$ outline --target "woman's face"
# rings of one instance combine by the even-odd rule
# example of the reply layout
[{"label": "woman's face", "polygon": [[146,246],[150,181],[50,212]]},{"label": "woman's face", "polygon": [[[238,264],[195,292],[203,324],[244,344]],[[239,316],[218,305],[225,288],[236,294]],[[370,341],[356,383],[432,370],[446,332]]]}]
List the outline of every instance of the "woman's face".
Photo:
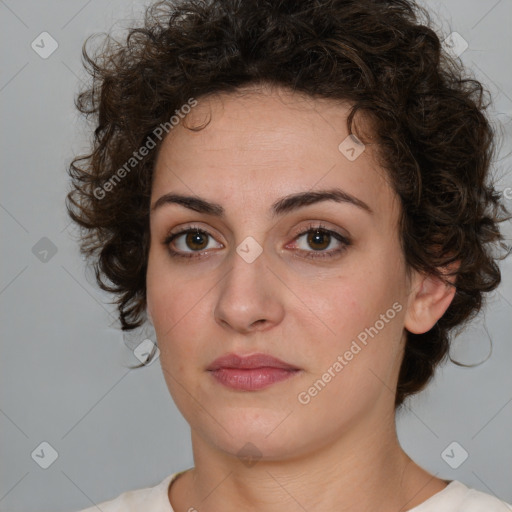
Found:
[{"label": "woman's face", "polygon": [[[208,127],[192,132],[179,123],[164,140],[155,169],[151,206],[166,194],[192,197],[201,202],[162,200],[151,213],[151,240],[147,276],[147,304],[156,330],[162,368],[171,396],[197,436],[226,453],[237,454],[249,442],[266,458],[284,458],[315,451],[345,435],[365,435],[379,429],[393,414],[394,397],[404,340],[404,320],[410,295],[397,229],[399,204],[372,155],[374,148],[368,144],[364,149],[346,136],[346,107],[328,100],[318,100],[282,90],[253,92],[242,97],[228,94],[200,99],[184,121],[187,126],[201,125],[211,117]],[[225,369],[211,371],[212,362],[225,354],[273,356],[296,369],[260,369]],[[339,195],[315,196],[337,190]],[[207,233],[196,235],[196,227]],[[303,200],[289,199],[304,194]],[[167,238],[184,230],[171,241]]]}]

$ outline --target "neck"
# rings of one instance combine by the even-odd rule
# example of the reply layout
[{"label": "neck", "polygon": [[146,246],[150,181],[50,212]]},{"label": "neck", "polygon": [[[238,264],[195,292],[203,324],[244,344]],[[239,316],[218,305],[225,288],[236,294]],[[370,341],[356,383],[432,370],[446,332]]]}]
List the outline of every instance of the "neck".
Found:
[{"label": "neck", "polygon": [[177,480],[170,498],[175,512],[199,510],[203,512],[229,512],[237,510],[275,512],[285,510],[322,510],[328,512],[360,511],[401,512],[411,509],[446,487],[446,483],[423,470],[412,461],[399,445],[393,416],[386,429],[380,424],[370,421],[334,441],[315,447],[300,455],[274,460],[259,459],[251,464],[246,461],[242,462],[236,455],[228,454],[209,444],[196,431],[192,433],[195,467]]}]

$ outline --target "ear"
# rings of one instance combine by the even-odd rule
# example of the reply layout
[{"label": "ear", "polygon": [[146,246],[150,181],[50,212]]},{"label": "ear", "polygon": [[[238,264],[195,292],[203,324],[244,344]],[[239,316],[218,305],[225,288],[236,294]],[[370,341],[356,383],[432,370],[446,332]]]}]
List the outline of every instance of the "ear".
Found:
[{"label": "ear", "polygon": [[[410,332],[416,334],[421,334],[430,330],[443,315],[451,303],[456,291],[455,284],[455,276],[447,276],[450,284],[446,285],[440,278],[433,275],[427,275],[415,273],[412,285],[407,308],[404,327]],[[460,261],[456,261],[446,267],[443,267],[444,275],[457,269],[460,265]]]}]

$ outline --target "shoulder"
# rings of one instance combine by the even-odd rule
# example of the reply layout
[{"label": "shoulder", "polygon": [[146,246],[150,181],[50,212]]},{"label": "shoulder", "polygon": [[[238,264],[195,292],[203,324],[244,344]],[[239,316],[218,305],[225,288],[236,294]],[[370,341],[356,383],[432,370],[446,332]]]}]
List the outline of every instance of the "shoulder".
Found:
[{"label": "shoulder", "polygon": [[486,493],[469,488],[467,488],[467,492],[456,511],[460,512],[483,512],[508,512],[512,511],[512,505],[500,500],[496,497]]},{"label": "shoulder", "polygon": [[140,509],[141,505],[147,502],[148,492],[151,488],[144,488],[124,492],[115,498],[97,504],[85,509],[80,510],[79,512],[97,512],[99,508],[103,512],[134,512]]},{"label": "shoulder", "polygon": [[468,487],[459,481],[453,479],[447,487],[417,507],[408,512],[512,512],[512,506],[489,494]]},{"label": "shoulder", "polygon": [[98,510],[105,512],[173,512],[168,499],[168,488],[171,482],[179,473],[173,473],[155,486],[126,491],[114,498],[94,505],[85,509],[81,509],[79,512],[98,512]]}]

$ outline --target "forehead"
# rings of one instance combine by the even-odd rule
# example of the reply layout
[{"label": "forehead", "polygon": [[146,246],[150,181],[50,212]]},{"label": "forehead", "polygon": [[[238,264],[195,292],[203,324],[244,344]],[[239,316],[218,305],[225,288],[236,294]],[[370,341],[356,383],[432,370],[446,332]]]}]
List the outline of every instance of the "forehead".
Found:
[{"label": "forehead", "polygon": [[[363,149],[349,137],[346,124],[350,105],[331,100],[319,99],[283,89],[259,89],[249,88],[239,93],[228,93],[199,98],[197,104],[180,124],[173,128],[163,142],[156,164],[153,185],[153,203],[156,196],[170,191],[190,194],[225,202],[237,204],[248,202],[266,207],[277,198],[290,193],[338,187],[368,203],[376,213],[384,213],[393,208],[394,195],[387,183],[387,174],[376,162],[374,146],[367,143]],[[343,152],[349,148],[348,156],[357,156],[349,159]],[[189,129],[204,126],[198,130]]]}]

